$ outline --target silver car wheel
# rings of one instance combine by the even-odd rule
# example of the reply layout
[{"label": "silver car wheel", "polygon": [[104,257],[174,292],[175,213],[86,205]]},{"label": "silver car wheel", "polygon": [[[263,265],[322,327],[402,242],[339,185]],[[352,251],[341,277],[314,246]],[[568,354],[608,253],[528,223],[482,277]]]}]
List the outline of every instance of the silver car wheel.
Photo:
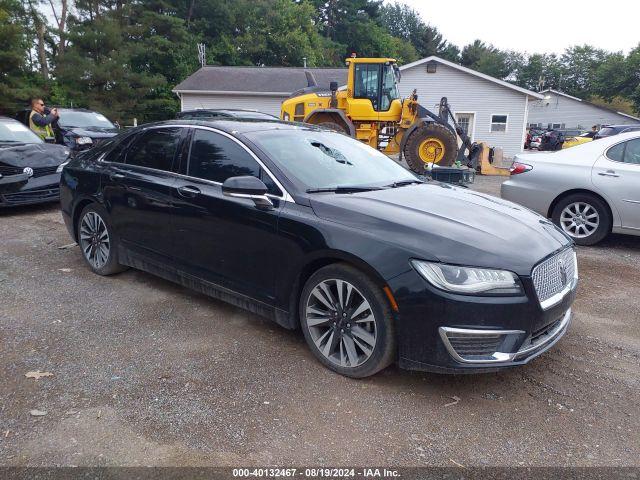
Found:
[{"label": "silver car wheel", "polygon": [[562,211],[560,217],[560,226],[567,234],[575,238],[585,238],[591,235],[598,229],[600,222],[600,217],[596,209],[590,204],[583,202],[575,202],[566,206]]},{"label": "silver car wheel", "polygon": [[360,291],[347,281],[336,279],[328,279],[321,282],[312,289],[307,299],[305,313],[308,330],[315,345],[325,358],[335,365],[345,368],[353,368],[363,364],[371,357],[376,344],[377,330],[375,317],[369,302]]},{"label": "silver car wheel", "polygon": [[110,240],[107,228],[103,219],[95,211],[89,211],[83,216],[80,227],[80,244],[83,254],[89,263],[96,269],[102,268],[107,262],[109,258],[110,248]]}]

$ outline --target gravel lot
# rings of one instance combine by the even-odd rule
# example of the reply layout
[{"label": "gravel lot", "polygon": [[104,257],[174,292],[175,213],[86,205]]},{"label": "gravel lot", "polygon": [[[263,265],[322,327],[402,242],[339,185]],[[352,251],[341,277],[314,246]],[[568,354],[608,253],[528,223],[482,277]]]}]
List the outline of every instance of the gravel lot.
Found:
[{"label": "gravel lot", "polygon": [[[270,465],[522,466],[640,466],[640,237],[613,236],[599,246],[579,249],[580,284],[573,325],[563,340],[551,351],[524,367],[493,374],[454,376],[406,372],[393,367],[368,380],[351,380],[329,372],[314,360],[299,332],[289,332],[261,318],[135,270],[107,278],[94,275],[83,265],[78,248],[58,249],[70,241],[56,205],[0,211],[0,465],[40,466],[149,465],[231,466]],[[474,189],[498,193],[500,178],[478,178]],[[24,375],[34,369],[54,374],[37,380]],[[31,416],[31,410],[43,410],[47,415]]]}]

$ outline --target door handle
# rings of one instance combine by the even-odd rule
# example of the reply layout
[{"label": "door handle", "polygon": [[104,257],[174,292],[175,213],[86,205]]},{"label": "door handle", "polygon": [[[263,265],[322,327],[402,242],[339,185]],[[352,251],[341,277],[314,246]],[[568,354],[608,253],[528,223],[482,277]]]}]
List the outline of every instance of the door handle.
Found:
[{"label": "door handle", "polygon": [[201,193],[200,189],[197,188],[192,186],[182,186],[177,189],[178,193],[183,197],[192,198],[200,194]]},{"label": "door handle", "polygon": [[121,180],[125,178],[125,175],[124,175],[120,173],[111,173],[109,176],[109,178],[113,181]]},{"label": "door handle", "polygon": [[605,172],[599,172],[598,175],[602,176],[615,177],[619,177],[619,175],[615,173],[616,172],[612,170],[608,170]]}]

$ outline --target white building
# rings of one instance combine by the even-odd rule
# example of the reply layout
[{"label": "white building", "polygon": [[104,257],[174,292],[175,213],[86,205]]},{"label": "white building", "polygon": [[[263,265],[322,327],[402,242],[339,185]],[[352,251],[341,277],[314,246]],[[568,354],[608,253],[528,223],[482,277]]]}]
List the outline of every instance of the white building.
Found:
[{"label": "white building", "polygon": [[465,128],[473,142],[486,142],[489,146],[502,148],[505,157],[512,157],[523,150],[526,132],[526,123],[530,103],[544,99],[542,95],[437,57],[433,56],[400,67],[402,75],[400,86],[401,97],[407,97],[413,90],[417,88],[419,102],[426,108],[437,113],[437,107],[442,96],[446,96],[458,123]]},{"label": "white building", "polygon": [[[404,98],[417,88],[420,104],[437,114],[440,98],[446,96],[457,120],[467,131],[473,142],[487,142],[491,147],[502,147],[505,157],[512,157],[523,149],[529,105],[533,102],[544,99],[543,95],[525,89],[445,60],[432,56],[401,67],[400,94]],[[345,85],[347,80],[347,69],[324,68],[244,67],[205,66],[183,81],[173,91],[181,98],[181,110],[205,108],[234,108],[253,109],[279,116],[281,102],[294,91],[307,86],[306,70],[311,71],[320,86],[329,86],[330,81],[337,81],[339,85]]]},{"label": "white building", "polygon": [[589,102],[551,89],[541,92],[545,97],[545,99],[530,103],[528,125],[545,128],[590,130],[594,126],[636,124],[640,123],[640,118],[593,104]]}]

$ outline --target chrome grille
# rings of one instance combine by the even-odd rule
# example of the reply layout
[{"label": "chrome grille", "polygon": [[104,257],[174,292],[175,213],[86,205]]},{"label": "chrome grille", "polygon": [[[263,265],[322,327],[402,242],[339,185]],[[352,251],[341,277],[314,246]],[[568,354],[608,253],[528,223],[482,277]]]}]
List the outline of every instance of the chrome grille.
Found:
[{"label": "chrome grille", "polygon": [[545,308],[545,302],[561,292],[577,277],[577,262],[575,253],[572,248],[568,248],[537,265],[533,270],[532,274],[532,278],[539,301]]}]

